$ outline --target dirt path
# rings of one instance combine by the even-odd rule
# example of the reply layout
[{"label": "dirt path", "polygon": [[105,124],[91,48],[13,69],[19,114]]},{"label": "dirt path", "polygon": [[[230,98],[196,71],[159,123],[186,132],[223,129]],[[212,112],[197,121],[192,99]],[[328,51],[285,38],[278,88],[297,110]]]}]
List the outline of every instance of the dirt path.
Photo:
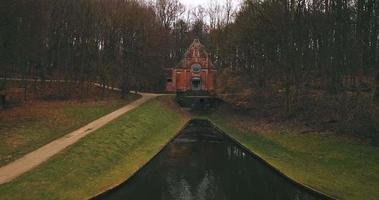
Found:
[{"label": "dirt path", "polygon": [[53,141],[34,151],[29,153],[22,157],[0,168],[0,184],[2,184],[11,181],[26,172],[34,168],[69,146],[75,143],[80,139],[102,127],[111,121],[131,110],[135,108],[149,100],[158,96],[158,94],[142,93],[142,98],[139,99],[115,111],[92,122],[83,127],[64,136],[63,137]]}]

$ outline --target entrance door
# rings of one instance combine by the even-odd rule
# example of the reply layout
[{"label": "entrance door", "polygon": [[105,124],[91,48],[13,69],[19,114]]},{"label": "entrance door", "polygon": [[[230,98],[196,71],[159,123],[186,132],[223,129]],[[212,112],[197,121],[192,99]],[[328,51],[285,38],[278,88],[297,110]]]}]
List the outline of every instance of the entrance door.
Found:
[{"label": "entrance door", "polygon": [[193,91],[197,91],[201,90],[201,79],[198,77],[194,77],[191,82],[192,84],[192,89]]}]

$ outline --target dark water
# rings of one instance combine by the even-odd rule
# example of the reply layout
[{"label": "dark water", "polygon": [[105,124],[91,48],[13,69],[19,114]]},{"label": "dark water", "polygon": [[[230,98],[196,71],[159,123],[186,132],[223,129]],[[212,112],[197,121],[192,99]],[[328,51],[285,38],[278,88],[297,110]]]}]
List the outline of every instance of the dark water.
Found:
[{"label": "dark water", "polygon": [[99,196],[95,199],[160,200],[259,200],[263,199],[282,200],[305,200],[322,199],[322,196],[305,190],[295,185],[258,160],[225,136],[218,132],[206,121],[194,120],[188,125],[176,139],[164,148],[162,152],[130,179],[120,186],[111,191]]}]

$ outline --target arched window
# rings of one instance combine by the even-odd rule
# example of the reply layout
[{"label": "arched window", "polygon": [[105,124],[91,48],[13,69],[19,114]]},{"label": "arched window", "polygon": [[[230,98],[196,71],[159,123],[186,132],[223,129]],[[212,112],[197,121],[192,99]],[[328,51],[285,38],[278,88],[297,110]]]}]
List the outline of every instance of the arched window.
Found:
[{"label": "arched window", "polygon": [[191,82],[192,88],[193,91],[197,91],[201,90],[201,81],[200,77],[194,77]]}]

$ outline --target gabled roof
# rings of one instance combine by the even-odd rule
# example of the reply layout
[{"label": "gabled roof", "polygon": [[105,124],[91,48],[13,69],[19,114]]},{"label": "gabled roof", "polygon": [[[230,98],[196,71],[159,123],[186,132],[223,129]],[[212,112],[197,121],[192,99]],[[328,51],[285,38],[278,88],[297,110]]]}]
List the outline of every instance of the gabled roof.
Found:
[{"label": "gabled roof", "polygon": [[209,58],[209,55],[204,45],[197,39],[195,39],[189,47],[184,55],[184,57],[176,67],[177,68],[184,68],[189,66],[185,66],[187,61],[194,59],[194,60],[199,59],[197,60],[202,60],[202,62],[207,61],[209,67],[214,68],[214,67]]},{"label": "gabled roof", "polygon": [[208,54],[206,49],[204,45],[197,39],[196,38],[187,50],[184,56],[186,58],[193,58],[193,51],[200,51],[200,55],[195,55],[195,57],[203,58],[207,58],[208,56]]}]

